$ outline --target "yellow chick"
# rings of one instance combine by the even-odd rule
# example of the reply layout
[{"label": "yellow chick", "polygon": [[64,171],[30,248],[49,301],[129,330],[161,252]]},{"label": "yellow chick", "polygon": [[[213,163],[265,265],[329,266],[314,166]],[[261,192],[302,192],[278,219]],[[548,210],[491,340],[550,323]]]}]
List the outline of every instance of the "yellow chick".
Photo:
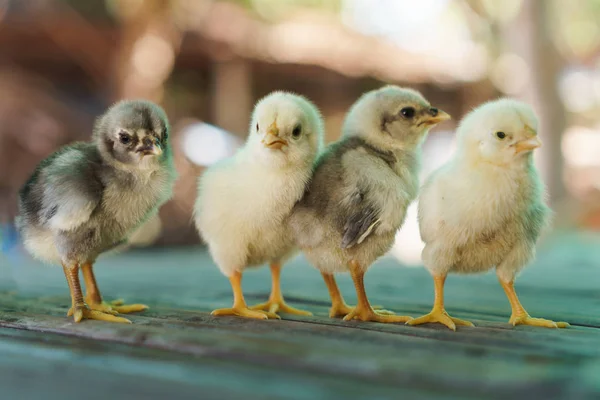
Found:
[{"label": "yellow chick", "polygon": [[[233,307],[213,311],[213,315],[234,315],[257,319],[278,318],[277,311],[301,315],[311,315],[311,313],[288,306],[284,301],[280,287],[281,264],[297,252],[293,239],[285,222],[295,203],[300,200],[312,175],[314,161],[323,144],[323,121],[317,108],[303,97],[289,93],[274,92],[257,103],[253,113],[248,139],[244,147],[231,158],[223,161],[208,169],[200,179],[195,211],[197,228],[208,245],[210,253],[223,274],[229,278],[234,294]],[[244,299],[241,286],[242,272],[248,267],[255,267],[270,262],[272,275],[272,291],[268,302],[249,308]]]},{"label": "yellow chick", "polygon": [[552,212],[545,203],[545,190],[534,164],[532,151],[542,145],[537,135],[538,120],[530,105],[510,99],[501,99],[481,105],[464,118],[457,131],[457,150],[453,158],[429,177],[422,189],[419,201],[419,223],[422,240],[426,243],[421,257],[426,268],[432,274],[435,284],[435,297],[433,309],[428,315],[406,322],[411,326],[431,322],[439,322],[456,331],[456,325],[473,326],[471,322],[450,317],[444,309],[443,291],[447,273],[479,273],[495,268],[499,281],[506,293],[512,309],[512,314],[509,321],[512,325],[529,325],[555,328],[569,326],[565,323],[531,317],[520,303],[514,288],[515,277],[535,256],[536,243],[542,231],[548,224]]}]

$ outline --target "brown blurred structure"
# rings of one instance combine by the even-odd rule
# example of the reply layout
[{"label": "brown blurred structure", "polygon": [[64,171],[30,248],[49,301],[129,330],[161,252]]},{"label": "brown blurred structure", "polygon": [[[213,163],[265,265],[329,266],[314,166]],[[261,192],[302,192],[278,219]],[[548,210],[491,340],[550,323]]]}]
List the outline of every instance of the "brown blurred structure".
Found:
[{"label": "brown blurred structure", "polygon": [[[173,124],[176,162],[180,176],[173,201],[163,208],[163,243],[194,243],[198,241],[190,222],[197,174],[202,170],[184,158],[179,132],[194,121],[207,121],[244,138],[253,102],[274,89],[298,92],[312,99],[321,109],[326,121],[328,141],[337,137],[345,111],[360,94],[386,82],[409,85],[420,90],[434,103],[458,118],[477,104],[500,94],[488,79],[464,79],[463,64],[447,63],[443,58],[410,53],[382,37],[365,35],[351,29],[332,13],[339,1],[328,1],[326,9],[302,8],[284,20],[270,21],[256,14],[242,1],[193,0],[101,1],[90,2],[50,0],[26,2],[7,0],[0,3],[0,108],[3,123],[0,127],[0,211],[4,219],[14,216],[16,192],[36,164],[59,146],[75,139],[86,139],[90,134],[93,118],[119,98],[144,97],[163,104]],[[531,100],[540,104],[542,117],[549,131],[545,132],[549,149],[543,161],[553,194],[563,195],[560,135],[564,127],[564,112],[556,94],[547,88],[559,68],[558,63],[548,70],[545,63],[548,58],[547,46],[538,46],[545,39],[540,13],[544,13],[542,1],[532,0],[522,9],[517,30],[507,27],[504,40],[514,45],[541,72],[534,81]],[[462,8],[469,4],[477,14],[483,12],[478,2],[459,2]],[[471,24],[481,23],[470,17]]]}]

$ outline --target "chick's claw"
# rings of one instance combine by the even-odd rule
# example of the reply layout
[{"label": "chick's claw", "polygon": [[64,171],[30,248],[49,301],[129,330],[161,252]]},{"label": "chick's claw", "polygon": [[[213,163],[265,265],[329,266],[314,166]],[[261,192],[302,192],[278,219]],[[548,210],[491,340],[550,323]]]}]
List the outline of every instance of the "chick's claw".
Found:
[{"label": "chick's claw", "polygon": [[527,315],[513,315],[508,322],[514,326],[519,325],[525,325],[541,327],[554,328],[565,328],[571,326],[566,322],[557,322],[550,320],[538,318],[534,318],[526,314]]},{"label": "chick's claw", "polygon": [[450,329],[456,332],[456,325],[463,326],[468,326],[472,327],[475,325],[469,321],[451,317],[449,315],[445,310],[438,310],[434,309],[430,313],[418,318],[412,320],[407,322],[407,325],[415,326],[427,323],[439,323],[444,325]]},{"label": "chick's claw", "polygon": [[269,301],[252,306],[250,309],[255,310],[260,310],[267,311],[270,313],[275,314],[278,312],[297,315],[306,316],[310,316],[314,315],[311,312],[297,309],[288,305],[283,301]]},{"label": "chick's claw", "polygon": [[[332,318],[340,317],[344,317],[351,313],[355,310],[355,307],[349,306],[345,304],[343,305],[338,305],[330,307],[329,317]],[[372,306],[373,310],[380,315],[396,315],[393,311],[386,310],[379,306]]]},{"label": "chick's claw", "polygon": [[384,323],[398,323],[400,322],[405,323],[412,320],[413,318],[409,316],[396,316],[393,312],[386,310],[375,310],[371,308],[369,309],[362,307],[357,306],[347,315],[342,319],[345,321],[350,321],[355,319],[363,321],[368,321]]},{"label": "chick's claw", "polygon": [[[111,307],[105,303],[88,303],[88,308],[92,310],[101,312],[107,314],[116,315],[119,313]],[[73,308],[70,308],[67,314],[67,316],[72,316],[73,314]]]},{"label": "chick's claw", "polygon": [[267,319],[281,319],[277,314],[270,312],[255,310],[245,307],[247,308],[227,308],[217,309],[211,312],[211,316],[233,316],[231,315],[247,318],[266,320]]},{"label": "chick's claw", "polygon": [[131,324],[130,320],[110,314],[99,311],[94,310],[85,305],[79,305],[70,309],[68,315],[73,315],[74,321],[78,323],[85,319],[99,320],[109,322],[122,323]]},{"label": "chick's claw", "polygon": [[99,302],[93,299],[86,297],[86,302],[90,309],[114,315],[119,314],[127,314],[131,313],[144,311],[150,308],[146,305],[142,304],[124,304],[124,300],[120,299],[109,302],[103,301]]},{"label": "chick's claw", "polygon": [[142,304],[129,304],[117,305],[113,303],[109,303],[111,308],[115,311],[122,314],[126,314],[144,311],[150,308],[146,305]]}]

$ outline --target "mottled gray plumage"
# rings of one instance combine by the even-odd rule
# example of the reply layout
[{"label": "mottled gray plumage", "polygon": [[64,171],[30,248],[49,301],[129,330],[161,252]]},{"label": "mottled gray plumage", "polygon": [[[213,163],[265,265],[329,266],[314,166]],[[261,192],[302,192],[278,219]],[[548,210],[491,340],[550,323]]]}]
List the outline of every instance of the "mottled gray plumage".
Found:
[{"label": "mottled gray plumage", "polygon": [[[133,230],[152,216],[164,202],[170,198],[176,174],[174,168],[168,139],[169,129],[167,117],[162,109],[150,102],[144,101],[125,101],[116,104],[97,120],[93,136],[93,142],[72,144],[62,148],[41,162],[20,192],[18,226],[27,249],[32,255],[43,261],[56,264],[71,265],[94,261],[98,255],[124,242]],[[149,157],[146,153],[155,146],[163,151],[160,155]]]},{"label": "mottled gray plumage", "polygon": [[[317,161],[312,179],[302,199],[295,206],[289,219],[289,225],[299,247],[313,265],[321,271],[332,298],[331,316],[345,315],[346,320],[357,318],[364,321],[391,322],[406,322],[410,317],[390,315],[388,311],[374,311],[369,303],[364,289],[363,276],[372,263],[391,248],[397,231],[403,223],[408,205],[418,196],[418,176],[421,144],[430,128],[439,122],[450,118],[447,114],[432,107],[418,92],[393,86],[386,87],[366,93],[353,106],[346,117],[341,140],[330,145]],[[358,304],[354,309],[346,305],[335,282],[334,273],[350,271],[357,291]]]},{"label": "mottled gray plumage", "polygon": [[[396,232],[403,222],[407,207],[417,196],[420,145],[433,120],[429,103],[417,92],[392,86],[388,86],[379,90],[367,93],[357,101],[349,113],[344,125],[343,138],[328,146],[317,162],[313,179],[304,197],[296,206],[290,222],[298,243],[310,261],[322,271],[331,273],[347,271],[350,260],[356,261],[365,269],[392,246]],[[400,112],[408,107],[412,109],[414,115],[405,118]]]},{"label": "mottled gray plumage", "polygon": [[[399,210],[404,210],[416,196],[418,188],[417,172],[419,167],[419,160],[415,153],[401,149],[393,151],[379,150],[361,137],[352,136],[344,138],[328,147],[318,160],[311,183],[304,197],[296,206],[290,220],[296,235],[297,240],[311,262],[321,270],[333,272],[346,271],[348,262],[353,259],[357,261],[366,268],[381,255],[388,251],[393,244],[395,233],[404,219],[404,211],[399,212],[392,228],[378,234],[372,234],[386,212],[383,208]],[[363,166],[361,174],[353,174],[345,169],[344,164],[353,158]],[[374,199],[378,196],[384,197],[384,204]]]}]

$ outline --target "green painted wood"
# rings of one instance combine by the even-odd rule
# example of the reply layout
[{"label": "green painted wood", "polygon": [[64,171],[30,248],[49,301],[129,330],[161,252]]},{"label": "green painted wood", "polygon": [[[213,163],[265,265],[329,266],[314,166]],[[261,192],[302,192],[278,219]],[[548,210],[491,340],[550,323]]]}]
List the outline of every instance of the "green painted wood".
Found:
[{"label": "green painted wood", "polygon": [[[358,398],[379,399],[412,398],[600,398],[600,239],[592,235],[563,234],[550,239],[541,249],[536,264],[524,272],[517,283],[517,291],[531,315],[571,322],[574,327],[564,330],[509,326],[506,322],[511,309],[493,273],[476,276],[451,276],[447,282],[447,309],[451,314],[474,321],[476,328],[459,327],[457,333],[439,325],[410,326],[341,321],[327,318],[328,296],[319,274],[300,257],[292,261],[282,274],[284,293],[290,304],[313,311],[314,317],[285,317],[280,321],[256,321],[231,317],[211,318],[209,310],[231,304],[230,286],[202,249],[161,249],[134,251],[101,260],[97,267],[97,277],[106,299],[124,297],[131,302],[146,302],[152,309],[132,317],[132,326],[91,321],[75,324],[65,315],[70,301],[61,268],[44,266],[26,258],[0,258],[0,399],[25,398],[66,399],[81,397],[87,387],[86,398],[161,399],[195,398],[294,399]],[[388,258],[375,265],[366,276],[367,291],[373,303],[413,317],[430,310],[432,294],[432,280],[422,268],[407,268]],[[268,269],[264,268],[245,273],[243,285],[249,302],[265,300],[270,286]],[[348,275],[338,279],[348,302],[354,301],[353,287]]]}]

